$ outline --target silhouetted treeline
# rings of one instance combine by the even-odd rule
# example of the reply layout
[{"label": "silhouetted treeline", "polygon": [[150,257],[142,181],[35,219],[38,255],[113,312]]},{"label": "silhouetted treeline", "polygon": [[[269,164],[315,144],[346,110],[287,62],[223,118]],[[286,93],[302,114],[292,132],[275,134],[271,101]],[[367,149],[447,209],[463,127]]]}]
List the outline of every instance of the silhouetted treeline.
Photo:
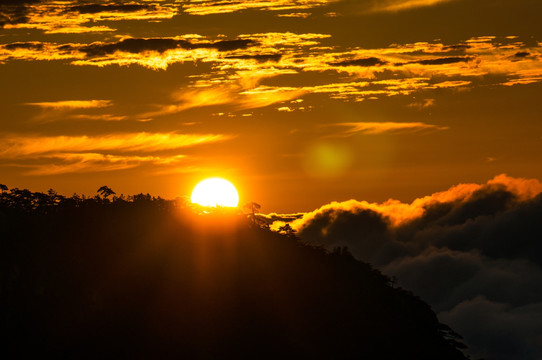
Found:
[{"label": "silhouetted treeline", "polygon": [[241,214],[219,212],[201,215],[177,203],[141,194],[129,198],[101,196],[90,198],[60,196],[52,190],[45,194],[15,189],[9,191],[2,189],[0,204],[0,259],[2,352],[20,358],[31,355],[55,355],[60,358],[239,358],[243,357],[270,358],[463,359],[458,335],[439,322],[427,304],[402,289],[393,288],[391,279],[351,256],[346,248],[330,252],[300,244],[292,234],[282,235],[257,226]]}]

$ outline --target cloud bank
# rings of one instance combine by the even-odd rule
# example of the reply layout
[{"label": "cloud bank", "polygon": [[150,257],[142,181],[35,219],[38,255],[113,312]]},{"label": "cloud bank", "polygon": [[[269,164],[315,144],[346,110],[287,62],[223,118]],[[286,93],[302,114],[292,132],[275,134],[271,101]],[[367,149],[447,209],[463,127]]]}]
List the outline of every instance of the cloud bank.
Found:
[{"label": "cloud bank", "polygon": [[183,5],[183,11],[192,15],[204,15],[230,13],[239,11],[250,10],[277,11],[305,10],[325,5],[329,3],[339,1],[337,0],[256,0],[234,1],[217,1],[213,0],[207,1],[186,1]]},{"label": "cloud bank", "polygon": [[462,184],[408,203],[392,200],[381,203],[358,201],[334,202],[309,213],[285,216],[275,215],[268,217],[276,222],[271,226],[276,229],[288,221],[303,241],[330,249],[347,246],[356,258],[375,264],[388,275],[397,277],[399,285],[411,290],[432,305],[442,320],[464,336],[473,356],[494,359],[539,359],[542,355],[541,337],[542,299],[542,222],[542,183],[534,179],[515,178],[502,174],[483,184]]},{"label": "cloud bank", "polygon": [[[190,78],[189,88],[196,92],[201,90],[204,95],[217,86],[236,102],[256,102],[274,94],[312,94],[333,99],[356,102],[395,96],[403,96],[440,89],[455,91],[495,86],[509,86],[539,83],[542,79],[542,45],[529,41],[519,41],[515,36],[503,37],[488,36],[471,38],[457,43],[421,42],[377,48],[326,46],[332,39],[329,34],[309,33],[270,32],[266,33],[242,34],[229,38],[187,34],[170,37],[137,38],[123,37],[117,41],[97,41],[90,43],[63,43],[28,41],[0,45],[0,63],[15,61],[59,61],[78,66],[124,66],[137,65],[154,70],[167,70],[172,64],[181,64],[195,72]],[[199,70],[198,64],[205,64],[203,72]],[[276,101],[264,101],[264,107]],[[245,100],[251,97],[257,100]]]},{"label": "cloud bank", "polygon": [[146,2],[132,2],[108,1],[92,3],[77,1],[60,1],[24,0],[20,1],[8,0],[0,3],[0,28],[9,29],[35,29],[40,30],[47,34],[69,33],[74,34],[104,32],[111,32],[117,30],[105,25],[93,25],[102,22],[136,20],[159,21],[172,18],[178,11],[178,6],[173,3],[156,2],[152,3]]}]

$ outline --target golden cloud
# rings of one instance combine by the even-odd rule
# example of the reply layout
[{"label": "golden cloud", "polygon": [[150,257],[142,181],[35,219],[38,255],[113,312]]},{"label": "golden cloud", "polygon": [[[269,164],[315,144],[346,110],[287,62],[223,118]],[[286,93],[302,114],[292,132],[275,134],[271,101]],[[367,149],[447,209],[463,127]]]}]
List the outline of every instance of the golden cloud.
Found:
[{"label": "golden cloud", "polygon": [[340,123],[325,125],[325,127],[346,127],[347,129],[339,132],[331,136],[344,137],[352,136],[359,133],[368,134],[380,134],[388,132],[396,132],[403,131],[418,132],[424,130],[447,130],[448,127],[429,124],[418,122],[408,122],[404,123],[398,122],[351,122],[347,123]]},{"label": "golden cloud", "polygon": [[249,9],[273,11],[296,10],[310,9],[316,7],[322,6],[338,0],[250,0],[238,1],[212,0],[208,1],[202,0],[200,1],[188,1],[183,4],[183,11],[192,15],[205,15],[226,13],[230,13]]},{"label": "golden cloud", "polygon": [[[174,63],[193,63],[204,62],[209,64],[212,70],[192,75],[191,88],[218,87],[215,91],[186,90],[187,95],[162,112],[171,114],[197,105],[204,97],[212,104],[238,103],[243,108],[269,105],[303,93],[325,94],[334,99],[358,101],[386,96],[407,95],[417,91],[450,88],[469,88],[488,83],[507,86],[542,82],[542,46],[523,43],[512,37],[498,38],[490,36],[474,38],[455,44],[429,43],[423,42],[370,49],[330,47],[321,46],[321,42],[331,35],[308,33],[286,33],[241,34],[234,40],[219,40],[191,34],[168,38],[133,39],[126,38],[114,43],[62,44],[31,42],[0,45],[0,61],[19,60],[68,60],[74,65],[99,66],[136,64],[157,70],[164,69]],[[281,78],[271,86],[262,84],[262,79]],[[219,93],[224,96],[224,100],[212,98]],[[320,76],[324,82],[312,82]],[[312,73],[312,78],[302,75]],[[195,99],[187,99],[191,95],[195,95]]]},{"label": "golden cloud", "polygon": [[68,109],[78,109],[99,108],[111,106],[112,102],[108,100],[66,100],[64,101],[46,102],[28,103],[25,104],[28,105],[36,106],[47,109],[61,110]]},{"label": "golden cloud", "polygon": [[184,89],[173,94],[172,97],[176,104],[161,106],[159,110],[142,114],[141,118],[148,118],[181,112],[193,108],[206,106],[225,105],[231,106],[233,111],[244,110],[263,107],[293,99],[303,95],[306,91],[302,89],[292,88],[276,88],[257,86],[260,81],[266,77],[273,76],[276,72],[268,72],[263,71],[254,73],[248,72],[239,72],[234,79],[229,79],[222,84],[206,80],[196,82],[195,86],[190,89]]},{"label": "golden cloud", "polygon": [[487,183],[489,185],[499,186],[502,185],[509,191],[513,193],[517,196],[522,200],[526,200],[531,199],[535,197],[542,192],[542,184],[539,180],[535,179],[515,178],[509,176],[505,174],[501,174],[496,176]]},{"label": "golden cloud", "polygon": [[419,109],[419,110],[434,106],[436,100],[431,98],[427,98],[420,101],[414,102],[408,105],[408,107]]},{"label": "golden cloud", "polygon": [[74,114],[70,116],[70,118],[78,120],[102,121],[120,121],[124,120],[128,117],[126,116],[121,115],[103,114],[95,115],[83,114]]},{"label": "golden cloud", "polygon": [[106,3],[88,4],[80,4],[76,1],[66,2],[48,2],[26,6],[27,13],[25,17],[25,21],[13,24],[5,24],[4,29],[36,29],[41,30],[48,34],[65,33],[82,33],[112,31],[116,30],[106,26],[84,26],[84,25],[104,21],[141,20],[158,20],[169,19],[176,15],[178,11],[177,6],[157,3],[150,4],[145,2],[139,3],[132,2],[121,4]]},{"label": "golden cloud", "polygon": [[310,14],[312,13],[302,12],[298,12],[294,13],[278,14],[277,15],[278,17],[282,17],[299,18],[307,18],[312,15]]},{"label": "golden cloud", "polygon": [[0,158],[33,157],[59,153],[98,152],[108,151],[123,152],[154,152],[181,148],[231,139],[233,136],[217,134],[188,134],[166,133],[151,133],[142,132],[136,133],[96,136],[16,136],[4,137],[0,149]]},{"label": "golden cloud", "polygon": [[0,62],[11,60],[38,61],[41,60],[51,61],[56,60],[68,60],[72,61],[75,59],[82,58],[86,55],[77,51],[76,48],[82,45],[78,44],[59,44],[53,43],[32,41],[34,42],[18,42],[0,45]]},{"label": "golden cloud", "polygon": [[41,113],[35,116],[32,120],[38,122],[50,122],[69,119],[103,121],[119,121],[125,119],[127,116],[123,116],[108,114],[80,114],[81,110],[98,109],[112,106],[114,104],[109,100],[62,100],[64,101],[42,102],[25,103],[25,105],[35,106],[42,109]]},{"label": "golden cloud", "polygon": [[153,172],[165,167],[170,172],[188,172],[196,169],[186,165],[190,158],[185,155],[179,154],[169,155],[171,151],[187,147],[229,140],[234,137],[229,135],[211,134],[146,133],[135,133],[95,136],[41,136],[37,135],[19,136],[6,136],[1,139],[0,158],[5,165],[29,169],[26,173],[30,175],[51,175],[75,172],[91,172],[121,170],[146,165],[153,166]]},{"label": "golden cloud", "polygon": [[[415,200],[411,203],[404,203],[394,199],[390,199],[382,203],[372,203],[365,201],[350,200],[342,202],[333,202],[323,206],[311,212],[285,216],[288,220],[281,219],[272,223],[272,229],[276,230],[287,222],[289,222],[293,229],[299,231],[321,214],[326,213],[352,212],[354,213],[366,210],[371,210],[380,214],[389,221],[392,226],[396,227],[422,217],[429,206],[440,203],[455,202],[467,202],[475,192],[486,187],[501,187],[515,195],[522,201],[532,199],[542,192],[542,182],[536,179],[513,178],[505,174],[501,174],[496,176],[485,184],[460,184],[452,187],[445,191],[435,193]],[[281,216],[275,214],[274,218],[281,218]]]},{"label": "golden cloud", "polygon": [[62,153],[44,157],[48,160],[46,164],[42,164],[26,166],[32,168],[26,173],[29,175],[55,175],[75,172],[80,173],[110,171],[121,170],[133,168],[146,164],[174,166],[181,163],[185,159],[185,155],[177,155],[168,157],[154,156],[125,156],[95,153]]},{"label": "golden cloud", "polygon": [[443,3],[449,2],[454,0],[385,0],[383,1],[381,0],[377,2],[376,1],[374,6],[370,8],[370,12],[395,12],[413,9],[414,8],[433,6]]}]

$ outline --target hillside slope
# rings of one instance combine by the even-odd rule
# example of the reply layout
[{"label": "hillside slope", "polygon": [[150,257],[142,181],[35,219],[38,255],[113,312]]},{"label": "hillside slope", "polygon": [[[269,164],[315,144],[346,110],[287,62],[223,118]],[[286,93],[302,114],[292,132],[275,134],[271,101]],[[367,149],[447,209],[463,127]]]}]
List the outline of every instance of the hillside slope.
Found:
[{"label": "hillside slope", "polygon": [[165,201],[144,196],[112,202],[102,199],[58,199],[51,202],[35,200],[35,194],[27,193],[28,202],[22,197],[3,195],[0,209],[1,324],[6,346],[0,351],[20,354],[51,354],[71,358],[125,357],[130,358],[223,358],[246,356],[261,358],[366,358],[465,359],[457,348],[456,334],[440,323],[427,304],[403,290],[393,288],[389,279],[368,265],[356,260],[343,248],[330,253],[301,244],[292,236],[281,235],[253,225],[241,215],[229,214],[199,215]]}]

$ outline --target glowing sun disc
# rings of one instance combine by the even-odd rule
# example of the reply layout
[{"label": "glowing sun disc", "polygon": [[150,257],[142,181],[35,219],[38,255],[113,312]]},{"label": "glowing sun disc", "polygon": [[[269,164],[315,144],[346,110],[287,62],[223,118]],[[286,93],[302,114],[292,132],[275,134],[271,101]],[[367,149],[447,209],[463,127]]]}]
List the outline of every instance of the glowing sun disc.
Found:
[{"label": "glowing sun disc", "polygon": [[232,183],[222,178],[208,178],[198,183],[191,194],[191,202],[202,206],[215,207],[221,206],[224,207],[237,207],[239,200],[238,192]]}]

